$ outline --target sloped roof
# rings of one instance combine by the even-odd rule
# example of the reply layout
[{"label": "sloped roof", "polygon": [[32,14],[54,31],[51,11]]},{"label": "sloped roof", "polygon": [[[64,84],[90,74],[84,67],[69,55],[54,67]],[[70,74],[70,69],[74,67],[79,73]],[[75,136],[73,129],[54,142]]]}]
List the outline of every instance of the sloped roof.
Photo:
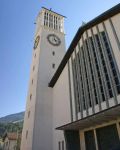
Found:
[{"label": "sloped roof", "polygon": [[64,68],[69,59],[77,44],[81,37],[81,36],[84,32],[85,31],[90,28],[96,25],[97,24],[102,23],[100,22],[104,21],[109,18],[119,13],[120,13],[120,2],[119,4],[110,9],[99,16],[92,20],[86,24],[80,27],[77,32],[67,51],[57,70],[51,80],[49,84],[49,87],[54,87],[55,84]]},{"label": "sloped roof", "polygon": [[9,132],[5,134],[3,138],[4,141],[6,137],[10,140],[18,140],[16,139],[21,138],[21,134],[19,134],[16,132]]}]

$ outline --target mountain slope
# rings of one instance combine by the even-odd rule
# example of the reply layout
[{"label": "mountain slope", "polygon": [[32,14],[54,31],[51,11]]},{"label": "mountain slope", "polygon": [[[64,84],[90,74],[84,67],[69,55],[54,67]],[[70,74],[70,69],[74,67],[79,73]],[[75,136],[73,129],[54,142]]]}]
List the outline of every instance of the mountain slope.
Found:
[{"label": "mountain slope", "polygon": [[23,121],[24,117],[24,112],[21,112],[19,113],[8,115],[4,117],[0,118],[0,123],[9,123],[16,122]]}]

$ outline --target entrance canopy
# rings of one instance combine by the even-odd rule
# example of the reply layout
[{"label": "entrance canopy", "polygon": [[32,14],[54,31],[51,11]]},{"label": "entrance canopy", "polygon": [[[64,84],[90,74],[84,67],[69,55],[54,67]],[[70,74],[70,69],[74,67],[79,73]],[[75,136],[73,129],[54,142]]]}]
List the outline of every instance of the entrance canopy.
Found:
[{"label": "entrance canopy", "polygon": [[112,107],[103,111],[100,111],[100,112],[90,116],[84,118],[73,122],[67,124],[56,128],[58,130],[83,130],[83,129],[98,125],[100,125],[107,122],[114,120],[116,120],[120,118],[120,103],[119,105]]}]

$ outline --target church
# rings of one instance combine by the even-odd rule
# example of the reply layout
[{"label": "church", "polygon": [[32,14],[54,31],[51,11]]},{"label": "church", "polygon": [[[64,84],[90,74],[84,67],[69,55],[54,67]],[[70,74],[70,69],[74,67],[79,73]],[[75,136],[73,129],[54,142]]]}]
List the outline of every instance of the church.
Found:
[{"label": "church", "polygon": [[31,67],[28,93],[25,116],[24,119],[24,125],[22,135],[21,150],[120,150],[120,3],[112,8],[98,16],[89,22],[81,26],[78,30],[67,51],[66,50],[65,41],[64,20],[65,16],[43,7],[37,17],[36,22],[36,27]]}]

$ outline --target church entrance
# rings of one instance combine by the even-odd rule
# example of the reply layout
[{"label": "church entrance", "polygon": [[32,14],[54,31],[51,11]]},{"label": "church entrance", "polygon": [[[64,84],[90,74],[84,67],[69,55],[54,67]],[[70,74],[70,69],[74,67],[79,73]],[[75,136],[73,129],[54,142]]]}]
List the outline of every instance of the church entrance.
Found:
[{"label": "church entrance", "polygon": [[89,130],[91,131],[87,131],[84,133],[86,146],[86,150],[96,150],[95,139],[94,134],[94,130]]},{"label": "church entrance", "polygon": [[64,132],[65,136],[66,144],[66,149],[69,150],[80,150],[80,143],[79,130],[74,130],[70,131],[72,130],[68,130]]},{"label": "church entrance", "polygon": [[120,142],[117,129],[116,124],[112,125],[111,125],[104,127],[96,129],[96,133],[97,137],[98,145],[99,150],[120,150]]},{"label": "church entrance", "polygon": [[[116,124],[111,124],[113,125],[110,125],[94,129],[95,130],[91,130],[84,132],[85,142],[85,144],[86,150],[97,150],[98,147],[98,150],[120,150],[120,141],[117,128]],[[95,135],[96,133],[96,137],[95,139]]]}]

